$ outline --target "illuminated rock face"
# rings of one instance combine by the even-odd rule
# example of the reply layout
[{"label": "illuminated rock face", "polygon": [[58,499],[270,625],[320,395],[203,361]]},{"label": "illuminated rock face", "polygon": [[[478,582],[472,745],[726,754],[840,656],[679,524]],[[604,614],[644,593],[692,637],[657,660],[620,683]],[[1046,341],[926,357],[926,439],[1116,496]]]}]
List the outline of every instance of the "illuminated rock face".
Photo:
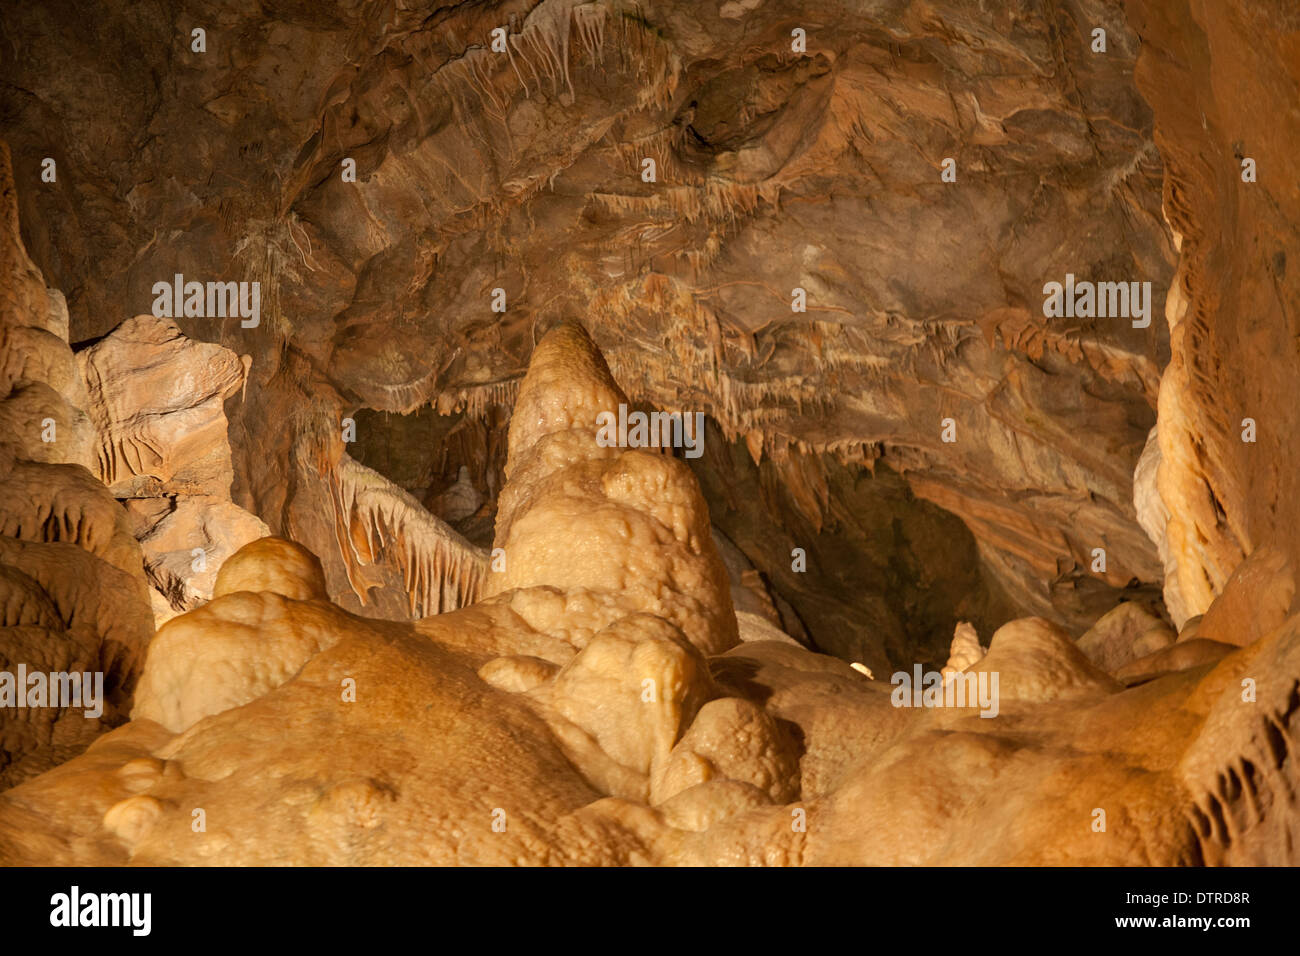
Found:
[{"label": "illuminated rock face", "polygon": [[[749,4],[544,0],[510,7],[450,4],[431,20],[419,9],[310,11],[288,4],[232,3],[201,54],[159,13],[106,14],[96,30],[51,41],[76,8],[61,0],[5,11],[5,33],[31,40],[0,71],[12,87],[43,92],[17,106],[8,133],[24,171],[60,157],[58,181],[20,192],[29,243],[53,283],[69,290],[74,342],[100,335],[154,303],[155,282],[261,281],[261,322],[178,316],[184,334],[254,358],[245,401],[230,404],[235,503],[319,554],[334,598],[358,614],[410,618],[463,604],[473,594],[446,594],[433,566],[472,560],[407,520],[391,489],[374,490],[396,522],[376,554],[354,553],[351,532],[366,538],[361,515],[334,515],[336,491],[355,485],[344,459],[375,436],[340,442],[341,418],[387,429],[377,412],[457,409],[496,446],[522,377],[541,334],[566,317],[581,316],[632,402],[710,416],[710,426],[769,465],[764,481],[787,489],[791,510],[771,517],[787,529],[841,525],[848,501],[825,472],[881,464],[971,529],[980,577],[1005,595],[1009,614],[1041,614],[1080,634],[1135,580],[1158,591],[1164,567],[1134,512],[1132,475],[1151,425],[1170,338],[1158,315],[1177,259],[1161,213],[1161,166],[1150,115],[1131,78],[1139,44],[1117,0],[1014,0],[989,8],[930,0],[871,5],[833,0]],[[905,601],[879,589],[879,613],[818,619],[826,647],[883,661],[925,632],[940,655],[955,623],[976,615],[968,606],[913,628]],[[1150,281],[1158,313],[1146,329],[1124,319],[1043,315],[1045,283]],[[466,464],[478,492],[492,499],[502,484],[485,454],[453,463],[440,494]],[[137,68],[85,81],[83,65],[116,48]],[[844,627],[892,633],[855,648],[835,644]],[[490,48],[495,27],[510,34],[504,53]],[[168,132],[137,141],[125,132],[153,126]],[[1091,570],[1093,548],[1107,550],[1106,571]],[[1094,52],[1093,27],[1106,30],[1105,52]],[[139,44],[141,31],[173,41]],[[811,588],[796,604],[825,600]]]},{"label": "illuminated rock face", "polygon": [[1294,457],[1300,434],[1300,420],[1280,397],[1295,394],[1300,375],[1295,356],[1296,316],[1292,305],[1300,294],[1300,200],[1295,177],[1280,171],[1293,167],[1300,120],[1287,106],[1300,95],[1295,8],[1283,3],[1247,8],[1172,0],[1134,0],[1129,15],[1145,41],[1134,78],[1155,113],[1155,139],[1165,163],[1164,211],[1180,249],[1179,266],[1166,303],[1172,355],[1161,379],[1158,488],[1169,514],[1163,541],[1174,594],[1168,609],[1179,624],[1206,611],[1246,555],[1271,544],[1294,566],[1300,556],[1294,528],[1300,508]]},{"label": "illuminated rock face", "polygon": [[[0,67],[10,89],[42,91],[12,109],[0,174],[0,863],[1296,864],[1300,661],[1294,451],[1297,192],[1284,171],[1300,144],[1297,22],[1285,5],[1015,0],[992,11],[940,0],[873,11],[835,0],[780,4],[540,0],[509,22],[505,52],[491,51],[489,6],[324,12],[235,3],[222,22],[242,43],[216,57],[133,40],[155,13],[109,14],[94,35],[49,29],[71,5],[7,5],[1,32],[32,41]],[[141,314],[171,277],[261,283],[260,321]],[[602,441],[601,420],[633,410],[707,416],[701,459]],[[103,713],[72,706],[9,707],[2,671],[104,673]],[[1166,314],[1091,315],[1064,290],[1135,281]],[[133,70],[85,76],[103,49],[128,49]],[[52,152],[59,178],[36,178]]]},{"label": "illuminated rock face", "polygon": [[157,624],[210,600],[217,568],[241,546],[270,533],[263,521],[231,502],[232,467],[223,403],[243,387],[252,357],[241,358],[222,346],[188,340],[171,319],[142,314],[124,321],[107,336],[77,354],[78,368],[87,385],[87,407],[97,435],[94,471],[113,496],[124,502],[132,519],[132,533],[140,541]]},{"label": "illuminated rock face", "polygon": [[[955,705],[899,704],[899,688],[786,641],[738,641],[729,584],[689,469],[673,458],[597,445],[591,425],[600,407],[622,396],[584,330],[564,324],[539,342],[514,421],[497,535],[507,566],[490,573],[483,602],[412,623],[360,619],[329,602],[321,565],[300,545],[269,537],[247,545],[221,567],[211,603],[168,621],[150,645],[130,721],[63,766],[0,795],[0,858],[12,862],[178,864],[715,864],[1112,863],[1155,864],[1294,862],[1296,817],[1285,801],[1300,781],[1290,750],[1269,743],[1300,730],[1292,689],[1300,669],[1300,630],[1295,619],[1235,651],[1161,656],[1127,691],[1049,621],[1024,618],[998,629],[985,653],[969,624],[958,629],[946,682],[979,689]],[[574,541],[570,562],[556,563],[555,548]]]},{"label": "illuminated rock face", "polygon": [[674,623],[699,651],[718,654],[739,641],[727,574],[713,543],[706,504],[684,460],[644,449],[622,449],[600,445],[598,419],[628,401],[609,374],[602,357],[580,325],[563,325],[551,332],[536,349],[512,419],[506,489],[502,492],[494,546],[502,551],[504,570],[489,578],[488,596],[512,589],[557,587],[589,593],[599,602],[615,602],[629,613],[648,613]]},{"label": "illuminated rock face", "polygon": [[[88,395],[67,340],[67,322],[61,293],[48,288],[21,243],[14,176],[8,148],[0,141],[0,424],[0,668],[0,788],[10,787],[79,754],[98,734],[124,721],[153,626],[139,545],[131,534],[127,515],[93,474],[95,430],[84,410]],[[76,675],[93,685],[92,674],[101,674],[102,692],[94,706],[72,706],[51,694],[52,674]],[[17,680],[20,673],[42,675],[34,686]]]}]

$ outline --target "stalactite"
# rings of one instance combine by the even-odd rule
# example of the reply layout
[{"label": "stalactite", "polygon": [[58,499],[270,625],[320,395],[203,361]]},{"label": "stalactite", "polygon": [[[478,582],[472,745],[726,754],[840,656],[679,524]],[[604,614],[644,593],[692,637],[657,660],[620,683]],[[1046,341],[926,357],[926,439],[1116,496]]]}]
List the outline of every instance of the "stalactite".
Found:
[{"label": "stalactite", "polygon": [[412,615],[417,618],[468,606],[479,598],[487,571],[487,555],[423,508],[418,501],[377,473],[343,454],[329,478],[341,553],[348,572],[349,581],[361,602],[367,602],[367,589],[379,582],[364,570],[386,555],[393,559],[402,573]]},{"label": "stalactite", "polygon": [[584,3],[573,8],[573,15],[578,34],[584,48],[592,62],[599,64],[603,63],[604,36],[607,18],[607,12],[604,7],[597,3]]},{"label": "stalactite", "polygon": [[[685,220],[692,224],[702,220],[725,223],[734,228],[738,219],[753,214],[762,201],[775,206],[781,187],[776,183],[749,184],[711,180],[699,185],[662,186],[651,195],[641,196],[616,193],[591,193],[589,197],[613,214],[629,213],[644,219]],[[619,147],[620,156],[626,151]]]},{"label": "stalactite", "polygon": [[[680,78],[681,65],[665,43],[646,24],[638,6],[617,1],[579,3],[575,0],[543,0],[526,16],[518,32],[508,34],[506,44],[507,62],[525,97],[548,81],[555,96],[563,89],[570,98],[575,95],[572,72],[571,33],[575,33],[590,64],[603,67],[607,26],[610,16],[618,17],[624,37],[622,66],[636,79],[635,108],[663,108],[671,103]],[[480,46],[467,49],[460,57],[448,63],[441,75],[450,95],[456,96],[455,87],[468,88],[486,105],[491,101],[493,114],[502,119],[509,107],[508,98],[502,99],[495,85],[499,65],[489,47]],[[627,45],[628,34],[635,34],[635,49]],[[532,76],[532,83],[526,78],[524,68]]]},{"label": "stalactite", "polygon": [[630,174],[639,175],[642,161],[646,158],[654,159],[661,182],[702,186],[707,182],[701,169],[688,166],[679,161],[677,153],[684,141],[684,127],[679,124],[673,124],[632,141],[615,141],[612,145],[613,150]]},{"label": "stalactite", "polygon": [[519,378],[505,381],[469,386],[439,393],[430,401],[441,416],[462,412],[474,420],[482,420],[491,409],[498,407],[512,408],[518,393]]}]

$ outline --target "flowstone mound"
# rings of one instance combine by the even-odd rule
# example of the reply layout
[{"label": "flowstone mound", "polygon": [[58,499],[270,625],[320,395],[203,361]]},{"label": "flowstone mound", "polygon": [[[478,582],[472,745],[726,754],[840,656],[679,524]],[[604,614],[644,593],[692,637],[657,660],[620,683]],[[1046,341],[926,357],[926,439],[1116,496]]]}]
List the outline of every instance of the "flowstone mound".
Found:
[{"label": "flowstone mound", "polygon": [[[222,566],[211,603],[167,622],[150,645],[131,720],[65,763],[0,795],[0,861],[13,864],[910,864],[1295,862],[1296,735],[1300,733],[1300,617],[1215,660],[1196,655],[1192,642],[1164,647],[1158,668],[1130,687],[1099,670],[1060,628],[1042,619],[1017,620],[997,631],[985,654],[974,631],[958,629],[946,683],[998,675],[1002,692],[995,715],[977,706],[897,706],[892,679],[871,679],[840,661],[784,641],[737,641],[728,580],[690,471],[671,457],[596,444],[594,415],[621,395],[582,328],[564,324],[543,338],[521,391],[497,536],[506,566],[489,572],[488,597],[467,608],[411,622],[363,619],[332,604],[318,560],[300,545],[270,537],[248,544]],[[11,603],[29,631],[52,613],[26,580],[10,575]],[[566,541],[576,541],[573,561],[556,560]],[[636,581],[662,581],[661,596]]]}]

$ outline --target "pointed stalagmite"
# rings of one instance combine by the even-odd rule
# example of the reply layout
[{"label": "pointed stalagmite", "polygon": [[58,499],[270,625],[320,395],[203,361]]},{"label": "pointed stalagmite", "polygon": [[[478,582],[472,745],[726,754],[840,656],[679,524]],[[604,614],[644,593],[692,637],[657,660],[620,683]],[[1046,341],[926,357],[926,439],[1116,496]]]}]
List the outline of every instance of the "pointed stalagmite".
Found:
[{"label": "pointed stalagmite", "polygon": [[487,596],[512,589],[548,586],[605,594],[631,613],[651,613],[679,626],[693,645],[707,653],[718,653],[739,642],[727,575],[712,540],[707,509],[692,472],[683,460],[649,450],[603,447],[597,442],[598,416],[628,401],[613,379],[600,352],[582,326],[568,322],[550,331],[536,347],[510,426],[507,483],[500,497],[494,546],[506,552],[506,570],[488,575]]}]

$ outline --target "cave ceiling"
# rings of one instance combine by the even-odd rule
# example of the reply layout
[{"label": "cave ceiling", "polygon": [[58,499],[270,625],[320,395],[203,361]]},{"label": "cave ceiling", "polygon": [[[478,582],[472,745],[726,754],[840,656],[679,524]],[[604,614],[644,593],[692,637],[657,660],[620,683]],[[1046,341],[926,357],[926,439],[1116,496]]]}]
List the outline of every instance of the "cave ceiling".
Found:
[{"label": "cave ceiling", "polygon": [[[290,476],[302,461],[339,456],[338,421],[368,411],[410,414],[428,406],[502,427],[538,337],[566,317],[584,321],[633,403],[708,415],[710,424],[771,472],[819,529],[836,521],[827,468],[885,469],[904,476],[912,494],[958,516],[974,536],[983,575],[1018,608],[1082,629],[1124,589],[1160,587],[1161,561],[1133,512],[1133,472],[1154,421],[1160,371],[1169,359],[1168,330],[1159,315],[1177,258],[1161,207],[1162,164],[1133,74],[1138,44],[1119,3],[608,2],[481,4],[131,4],[82,31],[65,29],[73,4],[52,2],[7,11],[4,124],[18,170],[56,159],[58,183],[19,193],[24,242],[49,283],[67,294],[73,342],[88,342],[151,306],[160,279],[261,281],[261,321],[251,329],[235,318],[177,317],[183,332],[252,358],[250,384],[229,407],[236,499],[278,531],[317,541],[328,536]],[[1118,318],[1044,317],[1044,285],[1064,278],[1151,282],[1149,328]],[[205,52],[191,49],[192,28],[206,30]],[[506,28],[505,52],[492,49],[495,28]]]}]

